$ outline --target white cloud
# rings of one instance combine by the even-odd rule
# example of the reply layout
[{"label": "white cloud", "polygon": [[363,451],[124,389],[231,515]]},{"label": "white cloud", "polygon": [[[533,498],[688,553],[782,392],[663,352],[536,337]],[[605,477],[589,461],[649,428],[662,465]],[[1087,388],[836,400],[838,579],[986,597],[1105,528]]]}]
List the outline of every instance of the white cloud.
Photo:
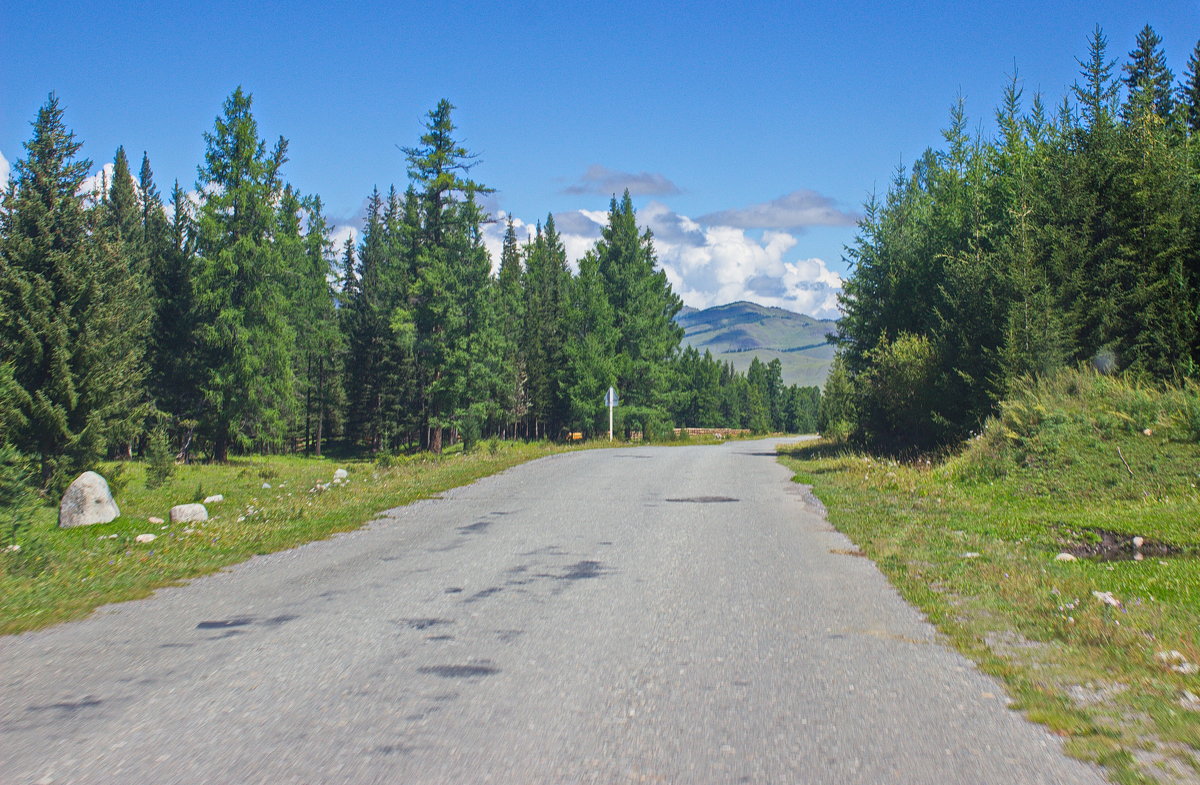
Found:
[{"label": "white cloud", "polygon": [[334,262],[340,265],[344,250],[344,246],[347,239],[350,239],[353,243],[357,244],[358,240],[358,230],[355,226],[334,224],[330,226],[330,241],[334,256]]},{"label": "white cloud", "polygon": [[[675,213],[661,203],[651,202],[638,213],[639,225],[652,229],[658,260],[673,288],[687,305],[699,308],[745,300],[825,318],[838,317],[837,298],[843,279],[819,258],[788,258],[799,242],[794,235],[781,231],[765,231],[757,238],[736,227],[713,225]],[[575,270],[579,258],[593,246],[607,220],[607,212],[579,210],[556,214],[555,221]],[[493,258],[497,260],[504,229],[500,221],[494,245]]]},{"label": "white cloud", "polygon": [[111,188],[115,165],[111,162],[107,162],[97,172],[84,179],[77,193],[85,197],[89,202],[94,203],[100,201],[102,195],[101,191],[105,188]]},{"label": "white cloud", "polygon": [[593,194],[606,195],[620,195],[627,189],[631,195],[672,195],[682,193],[675,184],[662,174],[648,172],[632,173],[613,170],[595,163],[589,167],[576,183],[564,189],[563,193],[573,195]]},{"label": "white cloud", "polygon": [[809,226],[853,226],[858,221],[859,215],[838,209],[834,200],[812,190],[801,189],[767,202],[740,208],[726,210],[701,216],[698,221],[705,224],[743,228],[782,229],[794,229]]},{"label": "white cloud", "polygon": [[1,152],[0,155],[0,189],[6,188],[11,169],[9,162]]}]

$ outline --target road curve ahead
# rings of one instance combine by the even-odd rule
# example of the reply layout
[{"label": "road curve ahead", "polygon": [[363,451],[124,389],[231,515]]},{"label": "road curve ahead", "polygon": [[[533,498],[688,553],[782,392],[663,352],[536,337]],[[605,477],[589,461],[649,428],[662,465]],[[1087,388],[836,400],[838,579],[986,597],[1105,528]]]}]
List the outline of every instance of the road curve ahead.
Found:
[{"label": "road curve ahead", "polygon": [[364,530],[252,561],[147,599],[105,608],[87,620],[0,640],[0,783],[169,783],[697,783],[1101,783],[1098,771],[1063,756],[1056,739],[1007,709],[1001,687],[937,642],[934,632],[826,522],[773,456],[774,441],[703,447],[648,447],[566,453],[530,463],[434,499],[391,511]]}]

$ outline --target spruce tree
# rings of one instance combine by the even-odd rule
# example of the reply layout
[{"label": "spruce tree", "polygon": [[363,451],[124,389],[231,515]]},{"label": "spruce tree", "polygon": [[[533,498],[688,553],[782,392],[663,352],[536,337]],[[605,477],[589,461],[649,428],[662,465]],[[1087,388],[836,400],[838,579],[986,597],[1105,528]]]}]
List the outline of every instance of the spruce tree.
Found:
[{"label": "spruce tree", "polygon": [[60,490],[79,472],[101,458],[107,445],[119,440],[138,424],[146,413],[140,397],[144,369],[141,347],[126,339],[126,331],[141,329],[128,298],[131,286],[129,267],[87,214],[80,189],[91,163],[76,157],[81,144],[67,128],[57,98],[52,94],[39,111],[24,157],[17,161],[0,210],[0,354],[3,358],[4,439],[39,462],[40,486],[48,492]]},{"label": "spruce tree", "polygon": [[594,249],[599,272],[618,332],[615,368],[620,392],[631,405],[665,408],[667,403],[669,363],[678,349],[684,331],[673,321],[683,304],[672,290],[663,270],[659,269],[651,232],[639,232],[630,194],[626,191],[620,201],[611,199],[608,221]]},{"label": "spruce tree", "polygon": [[1124,110],[1124,115],[1127,122],[1133,121],[1140,95],[1144,93],[1146,101],[1155,113],[1164,121],[1171,117],[1175,107],[1174,77],[1167,65],[1161,38],[1148,23],[1137,35],[1135,49],[1129,53],[1129,60],[1124,66],[1127,100]]},{"label": "spruce tree", "polygon": [[275,206],[282,193],[280,170],[286,159],[287,143],[281,137],[269,155],[251,111],[252,98],[239,87],[227,100],[212,133],[206,133],[205,164],[199,168],[197,190],[204,194],[198,221],[198,247],[194,283],[198,315],[198,336],[205,375],[200,384],[204,399],[203,426],[217,461],[226,461],[230,449],[278,445],[287,422],[293,382],[292,355],[293,332],[287,321],[282,257],[274,241]]},{"label": "spruce tree", "polygon": [[482,224],[485,218],[474,197],[492,190],[466,177],[477,161],[454,137],[455,128],[450,116],[454,106],[444,99],[427,116],[426,129],[417,147],[403,148],[409,163],[408,172],[420,201],[420,243],[414,270],[414,294],[410,301],[415,341],[417,379],[422,419],[422,443],[436,453],[441,452],[446,428],[477,427],[486,399],[474,396],[471,390],[496,388],[497,380],[488,362],[493,325],[490,321],[490,261],[482,242]]}]

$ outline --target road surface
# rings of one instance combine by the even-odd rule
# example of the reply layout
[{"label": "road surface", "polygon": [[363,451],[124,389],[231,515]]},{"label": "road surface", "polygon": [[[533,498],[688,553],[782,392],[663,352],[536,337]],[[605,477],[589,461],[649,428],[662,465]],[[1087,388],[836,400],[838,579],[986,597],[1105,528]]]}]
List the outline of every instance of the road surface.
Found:
[{"label": "road surface", "polygon": [[933,630],[837,532],[773,456],[773,440],[704,447],[653,447],[575,452],[542,459],[424,502],[393,510],[363,530],[248,562],[141,601],[106,607],[86,620],[0,640],[0,783],[162,783],[896,783],[1101,783],[1098,770],[1064,757],[1058,740],[1007,708],[1003,688],[939,643]]}]

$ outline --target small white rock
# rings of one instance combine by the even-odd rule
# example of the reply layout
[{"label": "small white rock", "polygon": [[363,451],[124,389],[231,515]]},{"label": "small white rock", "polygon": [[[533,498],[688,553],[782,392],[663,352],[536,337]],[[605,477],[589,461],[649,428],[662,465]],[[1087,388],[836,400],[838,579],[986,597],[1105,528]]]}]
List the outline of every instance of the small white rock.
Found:
[{"label": "small white rock", "polygon": [[151,516],[146,520],[151,524],[162,524],[165,522],[164,519],[155,516]]},{"label": "small white rock", "polygon": [[1179,702],[1182,707],[1191,711],[1200,711],[1200,697],[1189,691],[1185,690],[1182,694]]},{"label": "small white rock", "polygon": [[169,516],[172,523],[187,522],[197,522],[207,520],[208,516],[207,510],[203,504],[195,503],[189,504],[177,505],[171,508]]},{"label": "small white rock", "polygon": [[21,550],[21,546],[18,544],[9,544],[5,549],[6,551],[11,552],[18,552]]},{"label": "small white rock", "polygon": [[1110,606],[1119,608],[1122,604],[1120,600],[1115,597],[1111,592],[1105,592],[1093,591],[1092,593],[1095,598],[1101,602]]},{"label": "small white rock", "polygon": [[224,501],[224,496],[221,494],[216,494],[206,497],[203,501],[204,504],[212,504]]},{"label": "small white rock", "polygon": [[271,489],[272,487],[270,483],[264,482],[261,487],[264,489]]},{"label": "small white rock", "polygon": [[149,543],[154,541],[157,537],[157,535],[149,533],[140,534],[135,537],[135,541],[138,543]]},{"label": "small white rock", "polygon": [[1072,554],[1065,552],[1061,552],[1055,557],[1055,561],[1064,562],[1072,562],[1077,561],[1077,557]]},{"label": "small white rock", "polygon": [[980,558],[981,554],[977,552],[968,552],[961,554],[961,558],[967,559],[971,559]]},{"label": "small white rock", "polygon": [[1160,651],[1155,654],[1155,659],[1165,663],[1178,662],[1186,662],[1186,658],[1179,650],[1163,650],[1165,651]]},{"label": "small white rock", "polygon": [[1144,543],[1144,538],[1140,536],[1136,536],[1132,538],[1132,543],[1135,548],[1141,548]]},{"label": "small white rock", "polygon": [[1189,662],[1184,662],[1176,665],[1171,669],[1176,672],[1185,675],[1194,675],[1200,672],[1200,665]]},{"label": "small white rock", "polygon": [[344,468],[340,468],[335,471],[333,476],[335,480],[344,480],[348,478],[348,472]]}]

